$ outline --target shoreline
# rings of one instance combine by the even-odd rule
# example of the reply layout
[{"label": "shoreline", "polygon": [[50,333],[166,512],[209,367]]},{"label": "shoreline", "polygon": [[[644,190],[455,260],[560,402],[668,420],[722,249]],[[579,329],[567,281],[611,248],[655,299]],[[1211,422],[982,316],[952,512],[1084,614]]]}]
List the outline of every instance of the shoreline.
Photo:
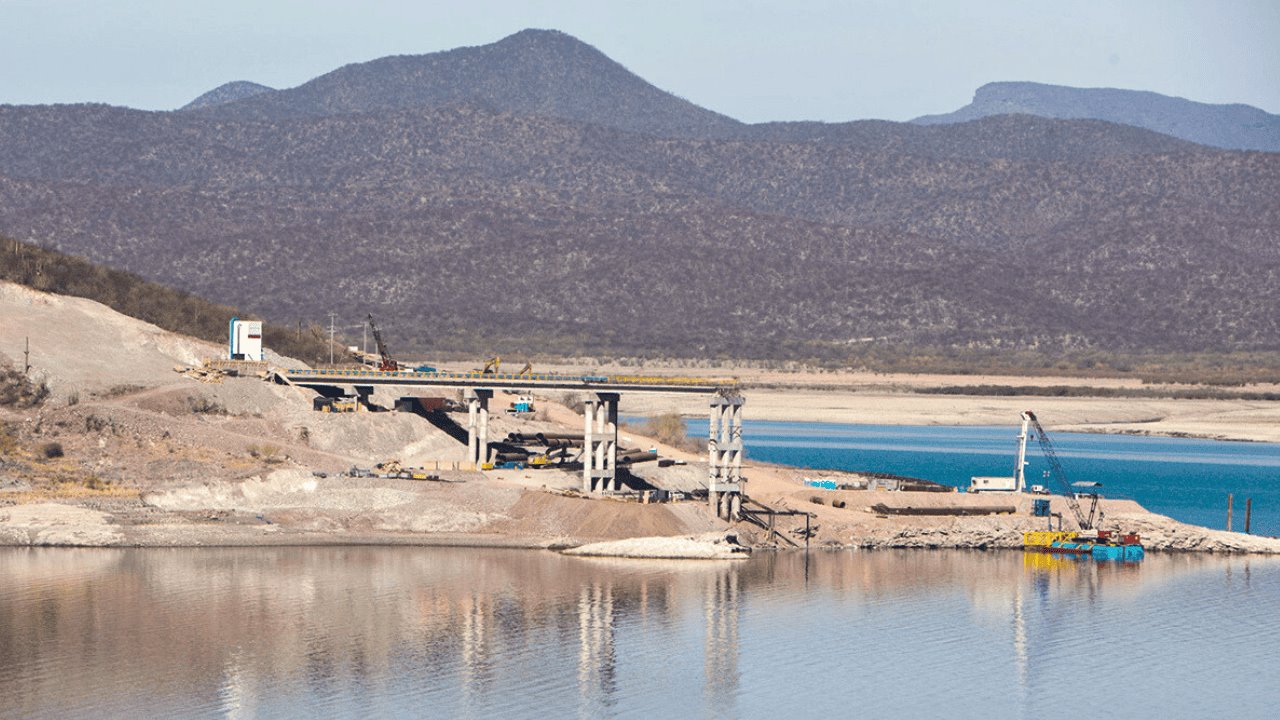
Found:
[{"label": "shoreline", "polygon": [[[797,392],[745,389],[744,419],[751,421],[920,427],[1016,427],[1021,412],[1032,408],[1052,431],[1065,432],[1280,444],[1280,402],[1270,401],[1102,398],[1025,396],[964,396],[871,392],[838,388],[821,392],[811,391]],[[696,421],[705,417],[706,409],[697,400],[680,398],[637,398],[626,401],[623,414],[651,417],[672,412]]]},{"label": "shoreline", "polygon": [[[108,523],[102,514],[81,506],[47,503],[0,507],[0,547],[43,547],[128,549],[338,547],[425,547],[483,549],[540,550],[575,556],[573,550],[592,545],[658,544],[680,538],[694,538],[686,532],[652,535],[623,533],[606,536],[543,536],[486,532],[318,531],[289,527],[267,519],[258,524],[241,516],[226,523],[181,522],[177,516],[158,523]],[[768,501],[776,507],[806,509],[816,528],[821,528],[807,550],[846,551],[914,549],[923,550],[1023,550],[1022,532],[1043,528],[1041,520],[1029,515],[1029,497],[1008,497],[1017,509],[1009,515],[885,517],[872,511],[873,503],[885,500],[920,507],[935,505],[960,506],[992,501],[988,498],[949,493],[856,490],[822,492],[823,504],[812,504],[816,489],[790,487],[785,494],[768,493]],[[1112,525],[1141,533],[1147,552],[1177,554],[1244,555],[1280,555],[1280,538],[1218,530],[1182,523],[1151,512],[1131,500],[1103,500]],[[744,522],[697,534],[703,546],[670,558],[702,559],[714,536],[732,536],[752,550],[805,551],[802,538],[792,548]],[[14,508],[25,508],[26,519],[16,525],[11,522]],[[706,507],[696,503],[682,503],[687,511],[706,513]],[[1054,496],[1055,510],[1065,510],[1065,499]],[[665,506],[627,504],[622,507],[659,509]]]}]

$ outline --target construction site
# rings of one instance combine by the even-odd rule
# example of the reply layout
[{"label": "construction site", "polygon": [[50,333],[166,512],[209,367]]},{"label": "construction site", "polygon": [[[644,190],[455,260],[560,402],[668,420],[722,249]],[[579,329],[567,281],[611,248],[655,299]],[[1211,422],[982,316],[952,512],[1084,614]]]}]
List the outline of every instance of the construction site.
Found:
[{"label": "construction site", "polygon": [[[478,363],[408,363],[394,356],[371,317],[372,353],[356,348],[329,367],[315,368],[271,352],[254,321],[233,320],[223,347],[164,331],[89,301],[4,285],[4,337],[28,337],[51,398],[37,410],[4,410],[7,450],[0,499],[0,541],[6,544],[159,546],[360,543],[579,548],[578,552],[674,557],[738,557],[744,548],[895,547],[1021,548],[1024,533],[1076,522],[1066,494],[1037,495],[1019,477],[975,479],[976,492],[871,473],[823,472],[752,462],[743,423],[752,390],[732,377],[607,371],[547,372],[522,361],[514,372],[497,357]],[[1275,540],[1196,528],[1148,512],[1132,501],[1101,498],[1097,510],[1106,521],[1140,533],[1150,549],[1274,552]],[[677,437],[657,430],[652,418],[679,416]],[[685,421],[708,428],[705,440],[684,437]]]}]

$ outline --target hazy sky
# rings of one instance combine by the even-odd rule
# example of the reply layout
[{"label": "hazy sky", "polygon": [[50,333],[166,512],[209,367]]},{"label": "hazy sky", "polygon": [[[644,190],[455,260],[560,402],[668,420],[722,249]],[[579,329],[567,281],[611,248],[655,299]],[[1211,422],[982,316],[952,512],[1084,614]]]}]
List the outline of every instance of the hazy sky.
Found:
[{"label": "hazy sky", "polygon": [[791,0],[786,2],[683,0],[677,2],[462,0],[456,2],[325,0],[0,0],[0,103],[102,102],[148,109],[171,109],[226,81],[244,79],[287,88],[345,64],[393,54],[415,54],[492,42],[526,27],[557,28],[586,41],[656,85],[706,107],[748,121],[803,119],[835,121],[865,118],[901,119],[953,110],[968,102],[977,86],[995,80],[1028,80],[1076,86],[1144,89],[1206,102],[1243,102],[1280,114],[1280,0],[1188,0],[1096,1],[973,0],[957,2]]}]

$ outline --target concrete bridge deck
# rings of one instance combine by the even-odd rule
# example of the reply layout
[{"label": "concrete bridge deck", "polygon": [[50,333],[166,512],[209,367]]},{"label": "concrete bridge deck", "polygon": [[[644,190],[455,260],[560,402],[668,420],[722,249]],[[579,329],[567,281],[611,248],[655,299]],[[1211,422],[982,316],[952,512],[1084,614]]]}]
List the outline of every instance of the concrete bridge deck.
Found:
[{"label": "concrete bridge deck", "polygon": [[434,387],[464,389],[468,415],[468,460],[484,468],[492,455],[488,438],[489,402],[496,390],[529,391],[542,390],[584,391],[583,493],[620,491],[617,472],[618,404],[620,395],[626,392],[699,394],[710,395],[709,460],[708,498],[718,515],[727,519],[740,515],[742,488],[741,465],[743,450],[741,423],[742,400],[737,380],[681,377],[487,373],[479,372],[423,372],[415,371],[275,369],[278,380],[326,394],[349,386],[364,404],[375,387],[392,387],[404,390]]},{"label": "concrete bridge deck", "polygon": [[278,373],[290,383],[303,386],[336,385],[471,388],[498,390],[526,390],[543,389],[597,392],[639,392],[656,393],[711,394],[738,388],[738,380],[684,377],[576,375],[460,372],[440,372],[353,370],[278,369]]}]

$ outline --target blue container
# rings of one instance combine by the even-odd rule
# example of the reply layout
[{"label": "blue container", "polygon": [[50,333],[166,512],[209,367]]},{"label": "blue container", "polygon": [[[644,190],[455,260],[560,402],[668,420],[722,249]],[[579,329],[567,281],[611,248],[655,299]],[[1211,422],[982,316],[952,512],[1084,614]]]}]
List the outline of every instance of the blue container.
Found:
[{"label": "blue container", "polygon": [[1095,545],[1092,550],[1094,560],[1109,560],[1129,562],[1142,560],[1145,554],[1143,547],[1138,545]]}]

